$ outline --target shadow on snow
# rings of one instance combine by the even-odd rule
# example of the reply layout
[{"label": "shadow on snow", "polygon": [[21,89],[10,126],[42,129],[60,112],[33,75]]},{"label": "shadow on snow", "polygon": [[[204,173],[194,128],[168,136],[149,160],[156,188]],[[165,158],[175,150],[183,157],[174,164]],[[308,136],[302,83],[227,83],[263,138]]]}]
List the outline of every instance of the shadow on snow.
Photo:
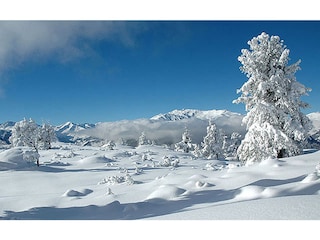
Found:
[{"label": "shadow on snow", "polygon": [[236,191],[234,190],[208,190],[206,191],[196,192],[184,197],[184,198],[177,200],[151,199],[146,201],[134,203],[127,203],[121,204],[118,200],[104,206],[98,206],[92,205],[80,207],[61,208],[49,207],[45,207],[33,208],[26,211],[17,212],[11,211],[7,211],[5,217],[0,218],[4,220],[14,219],[15,220],[122,220],[143,219],[145,218],[159,216],[182,211],[187,211],[187,208],[192,206],[192,205],[204,203],[213,203],[228,200],[233,198]]},{"label": "shadow on snow", "polygon": [[[145,219],[151,217],[161,216],[179,212],[188,211],[194,205],[206,203],[213,203],[229,204],[232,202],[222,202],[224,201],[231,200],[239,193],[241,188],[228,190],[208,190],[190,193],[175,200],[153,199],[135,203],[127,203],[121,204],[118,200],[104,206],[100,206],[92,205],[80,207],[59,208],[53,207],[45,207],[33,208],[26,211],[17,212],[11,211],[6,211],[6,216],[1,218],[0,219],[7,220],[11,219],[20,220],[122,220]],[[320,188],[320,182],[315,182],[307,186],[299,185],[294,188],[283,190],[280,194],[274,197],[279,197],[299,195],[312,195],[317,193]],[[267,179],[254,182],[250,185],[262,186],[266,187],[275,186],[291,183],[299,183],[305,176],[300,176],[295,178],[283,180],[275,180]]]}]

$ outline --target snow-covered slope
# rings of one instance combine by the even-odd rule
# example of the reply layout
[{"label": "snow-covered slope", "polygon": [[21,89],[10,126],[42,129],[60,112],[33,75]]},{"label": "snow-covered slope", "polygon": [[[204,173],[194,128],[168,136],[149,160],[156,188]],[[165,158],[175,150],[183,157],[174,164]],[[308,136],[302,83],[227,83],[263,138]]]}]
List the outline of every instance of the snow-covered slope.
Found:
[{"label": "snow-covered slope", "polygon": [[[319,201],[320,191],[320,152],[311,150],[300,156],[280,159],[271,159],[249,166],[243,166],[236,161],[196,159],[189,153],[176,152],[167,147],[147,145],[136,147],[131,147],[117,144],[114,150],[97,146],[80,146],[70,143],[56,142],[51,150],[40,150],[40,167],[24,161],[24,153],[28,148],[0,149],[0,181],[6,184],[0,184],[0,219],[211,219],[320,219]],[[169,113],[155,116],[150,119],[127,120],[93,125],[80,125],[69,122],[55,128],[58,133],[74,140],[86,135],[80,141],[89,141],[96,138],[118,140],[120,137],[137,140],[143,130],[148,138],[158,140],[160,144],[167,142],[175,143],[181,140],[181,135],[186,126],[190,131],[193,142],[201,141],[206,131],[209,118],[226,131],[245,131],[245,127],[241,125],[242,115],[222,110],[203,111],[197,110],[176,110]],[[319,114],[308,114],[311,120],[316,123],[320,118]],[[320,125],[314,124],[316,128]]]},{"label": "snow-covered slope", "polygon": [[40,166],[23,164],[23,149],[0,150],[0,166],[5,166],[0,172],[0,188],[0,219],[15,219],[30,220],[59,219],[63,220],[74,219],[107,219],[111,220],[128,219],[205,219],[209,220],[234,219],[276,219],[280,220],[299,219],[307,219],[320,220],[319,198],[320,194],[320,152],[311,152],[300,156],[280,159],[271,159],[249,166],[241,166],[238,162],[198,159],[194,159],[190,154],[173,151],[163,147],[147,145],[133,148],[118,145],[115,150],[107,150],[96,147],[83,147],[67,144],[55,145],[53,149],[40,152]]}]

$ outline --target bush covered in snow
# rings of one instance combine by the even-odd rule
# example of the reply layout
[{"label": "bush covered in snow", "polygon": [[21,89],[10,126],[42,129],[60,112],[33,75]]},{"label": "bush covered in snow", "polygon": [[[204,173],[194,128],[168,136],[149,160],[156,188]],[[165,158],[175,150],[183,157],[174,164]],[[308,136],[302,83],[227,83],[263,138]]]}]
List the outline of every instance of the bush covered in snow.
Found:
[{"label": "bush covered in snow", "polygon": [[129,185],[131,185],[135,183],[135,181],[133,179],[129,174],[125,174],[124,176],[110,176],[105,178],[100,182],[97,184],[105,184],[112,185],[116,184],[127,183]]},{"label": "bush covered in snow", "polygon": [[180,160],[179,159],[177,156],[165,156],[164,155],[163,160],[160,164],[160,166],[169,167],[178,167],[179,165]]},{"label": "bush covered in snow", "polygon": [[23,159],[27,161],[28,162],[38,163],[36,164],[39,165],[39,161],[40,155],[37,151],[33,150],[31,151],[25,151],[23,154]]}]

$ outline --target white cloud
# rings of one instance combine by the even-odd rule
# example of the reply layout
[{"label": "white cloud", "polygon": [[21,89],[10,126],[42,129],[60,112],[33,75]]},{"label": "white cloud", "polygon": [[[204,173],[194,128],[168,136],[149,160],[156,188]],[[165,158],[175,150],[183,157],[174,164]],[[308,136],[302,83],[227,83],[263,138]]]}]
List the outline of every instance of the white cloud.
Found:
[{"label": "white cloud", "polygon": [[135,35],[141,30],[133,23],[105,21],[0,21],[0,73],[10,68],[20,66],[18,65],[30,59],[56,58],[60,61],[70,61],[76,58],[82,57],[86,54],[84,44],[85,41],[94,40],[98,41],[103,40],[117,41],[126,46],[130,46],[134,45],[134,41]]},{"label": "white cloud", "polygon": [[93,54],[98,55],[91,47],[88,41],[99,41],[106,40],[117,44],[121,44],[126,47],[131,47],[135,45],[135,41],[136,35],[145,30],[145,25],[140,23],[115,21],[0,21],[0,97],[5,96],[4,83],[4,73],[11,69],[18,69],[22,64],[30,61],[41,62],[49,60],[52,61],[57,61],[61,63],[71,62],[77,59],[86,57]]},{"label": "white cloud", "polygon": [[78,57],[81,51],[79,40],[101,40],[106,39],[119,41],[126,45],[132,45],[135,32],[137,29],[133,23],[129,27],[127,22],[120,22],[104,21],[100,22],[92,21],[2,21],[0,24],[0,67],[4,68],[8,63],[12,64],[18,61],[24,61],[28,58],[33,57],[45,56],[53,54],[56,54],[60,57],[65,57],[66,54],[70,54],[69,58]]},{"label": "white cloud", "polygon": [[[185,119],[178,121],[153,121],[148,119],[126,120],[114,122],[106,122],[97,124],[95,128],[86,130],[79,132],[80,136],[82,134],[99,138],[117,141],[121,138],[126,139],[138,139],[142,132],[145,132],[147,139],[154,140],[159,144],[172,144],[181,141],[181,137],[186,127],[189,129],[193,143],[200,143],[206,134],[206,128],[208,125],[208,120],[193,118],[190,119]],[[214,121],[218,128],[222,128],[229,136],[231,133],[236,131],[244,135],[246,127],[241,125],[242,117],[240,116],[234,118],[222,117]]]}]

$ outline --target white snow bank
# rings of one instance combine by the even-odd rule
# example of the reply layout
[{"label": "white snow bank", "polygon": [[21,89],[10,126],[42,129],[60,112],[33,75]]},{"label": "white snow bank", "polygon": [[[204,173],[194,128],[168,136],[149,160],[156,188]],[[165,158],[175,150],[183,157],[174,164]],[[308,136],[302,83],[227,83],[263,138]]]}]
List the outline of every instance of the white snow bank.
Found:
[{"label": "white snow bank", "polygon": [[11,149],[5,150],[1,152],[0,153],[0,170],[6,170],[23,168],[33,166],[33,164],[29,162],[24,159],[24,151],[20,148],[13,148]]},{"label": "white snow bank", "polygon": [[81,164],[87,165],[96,164],[103,164],[115,161],[113,160],[108,158],[103,155],[99,155],[97,156],[92,156],[86,157],[84,158],[79,160],[78,163]]},{"label": "white snow bank", "polygon": [[71,189],[67,190],[62,196],[67,197],[78,197],[85,196],[93,192],[91,189],[83,189],[79,191]]},{"label": "white snow bank", "polygon": [[147,200],[154,199],[161,199],[170,200],[176,198],[180,196],[184,193],[186,192],[186,190],[175,186],[166,184],[167,185],[161,185],[153,192],[147,197]]},{"label": "white snow bank", "polygon": [[275,198],[259,199],[248,201],[236,202],[231,204],[213,205],[207,205],[200,209],[189,209],[189,211],[182,211],[164,216],[156,216],[149,219],[154,219],[179,220],[183,219],[196,220],[276,220],[301,220],[320,219],[320,211],[315,211],[315,209],[319,209],[319,195],[304,195],[300,196],[281,197]]}]

